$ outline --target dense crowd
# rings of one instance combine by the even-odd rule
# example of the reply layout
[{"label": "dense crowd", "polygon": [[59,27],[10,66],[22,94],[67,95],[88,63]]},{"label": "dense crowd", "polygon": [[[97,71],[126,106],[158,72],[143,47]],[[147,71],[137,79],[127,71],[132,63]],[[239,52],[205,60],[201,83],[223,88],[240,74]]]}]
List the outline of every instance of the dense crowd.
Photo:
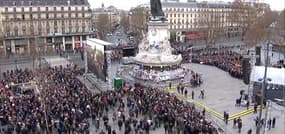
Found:
[{"label": "dense crowd", "polygon": [[201,63],[203,64],[215,66],[225,71],[229,72],[230,75],[236,78],[237,78],[241,79],[243,74],[242,71],[241,63],[242,61],[242,57],[240,54],[230,51],[225,51],[221,52],[217,52],[204,54],[198,55],[194,55],[192,59],[192,62],[197,63]]},{"label": "dense crowd", "polygon": [[34,76],[31,70],[25,69],[26,70],[18,69],[16,70],[8,70],[2,74],[2,77],[5,78],[5,83],[26,83],[30,81],[34,78]]},{"label": "dense crowd", "polygon": [[[9,73],[9,77],[4,77],[0,84],[1,97],[0,102],[0,112],[1,132],[7,134],[15,132],[20,134],[23,133],[42,133],[46,131],[50,133],[89,133],[90,129],[90,125],[94,125],[98,133],[103,134],[114,134],[118,133],[111,123],[108,115],[114,111],[113,121],[118,123],[119,130],[127,134],[133,132],[137,133],[144,132],[148,133],[154,129],[164,127],[166,132],[173,133],[183,132],[196,134],[201,133],[217,133],[215,127],[205,117],[204,113],[197,111],[194,107],[184,103],[175,96],[157,89],[143,87],[136,85],[134,88],[130,87],[129,90],[115,91],[107,91],[99,93],[92,93],[75,77],[82,73],[75,67],[70,66],[66,68],[61,67],[49,68],[38,71],[36,76],[32,77],[33,73],[27,70],[23,71],[17,71]],[[18,93],[11,89],[15,88],[10,83],[28,82],[30,80],[38,80],[39,90],[31,90],[30,92]],[[100,121],[104,121],[104,128],[100,127]],[[125,128],[122,130],[122,125]]]}]

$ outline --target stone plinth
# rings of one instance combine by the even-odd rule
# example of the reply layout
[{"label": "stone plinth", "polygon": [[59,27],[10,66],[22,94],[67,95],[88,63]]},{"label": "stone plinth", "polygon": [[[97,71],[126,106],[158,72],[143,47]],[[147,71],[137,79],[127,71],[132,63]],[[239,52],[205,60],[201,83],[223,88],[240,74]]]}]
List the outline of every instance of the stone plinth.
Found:
[{"label": "stone plinth", "polygon": [[168,30],[168,22],[164,21],[150,21],[148,24],[148,34],[144,36],[144,37],[142,41],[140,45],[139,43],[139,52],[135,58],[134,59],[137,64],[145,66],[151,66],[149,67],[155,66],[162,67],[169,66],[178,65],[181,63],[182,59],[181,55],[173,55],[171,46],[169,42],[170,34]]}]

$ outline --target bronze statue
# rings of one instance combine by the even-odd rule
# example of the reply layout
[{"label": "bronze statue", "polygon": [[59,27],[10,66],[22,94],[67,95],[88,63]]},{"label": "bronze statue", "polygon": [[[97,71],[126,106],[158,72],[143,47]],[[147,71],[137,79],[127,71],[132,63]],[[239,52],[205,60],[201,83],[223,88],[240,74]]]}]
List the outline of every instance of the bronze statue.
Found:
[{"label": "bronze statue", "polygon": [[150,0],[151,10],[151,15],[154,17],[164,16],[164,11],[163,13],[162,8],[160,0]]}]

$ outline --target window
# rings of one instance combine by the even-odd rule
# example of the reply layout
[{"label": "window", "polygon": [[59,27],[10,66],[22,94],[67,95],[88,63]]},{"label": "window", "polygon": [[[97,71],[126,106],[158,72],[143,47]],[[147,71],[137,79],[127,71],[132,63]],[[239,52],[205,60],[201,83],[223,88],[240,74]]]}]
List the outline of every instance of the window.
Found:
[{"label": "window", "polygon": [[75,13],[75,17],[77,18],[78,17],[78,13]]},{"label": "window", "polygon": [[81,7],[81,10],[84,11],[84,7]]},{"label": "window", "polygon": [[79,31],[79,26],[76,26],[76,33],[80,32]]},{"label": "window", "polygon": [[68,11],[71,11],[71,7],[68,7]]},{"label": "window", "polygon": [[40,7],[37,7],[37,10],[40,11]]},{"label": "window", "polygon": [[10,36],[10,27],[8,25],[6,28],[6,35],[9,36]]},{"label": "window", "polygon": [[70,24],[69,29],[69,33],[72,33],[72,26]]},{"label": "window", "polygon": [[50,10],[48,8],[48,7],[46,7],[46,11]]},{"label": "window", "polygon": [[13,11],[16,12],[16,7],[15,8],[14,6]]},{"label": "window", "polygon": [[65,33],[65,29],[66,28],[62,27],[62,33]]},{"label": "window", "polygon": [[51,33],[50,32],[50,28],[48,26],[47,28],[47,34]]},{"label": "window", "polygon": [[26,15],[22,14],[22,20],[25,20],[25,16]]},{"label": "window", "polygon": [[57,14],[55,12],[54,17],[55,18],[57,18]]},{"label": "window", "polygon": [[17,25],[14,29],[14,35],[17,36],[18,36],[18,29]]},{"label": "window", "polygon": [[23,8],[22,6],[21,11],[24,12],[24,7]]},{"label": "window", "polygon": [[31,13],[30,15],[30,19],[33,19],[33,15]]},{"label": "window", "polygon": [[55,8],[54,6],[53,11],[56,11],[56,7]]},{"label": "window", "polygon": [[64,11],[64,7],[61,7],[61,11]]},{"label": "window", "polygon": [[5,7],[5,12],[8,12],[8,7]]},{"label": "window", "polygon": [[49,15],[50,14],[46,13],[46,19],[49,19]]},{"label": "window", "polygon": [[30,27],[30,31],[31,35],[34,35],[34,29],[32,25]]},{"label": "window", "polygon": [[26,35],[26,27],[24,25],[22,28],[23,35]]},{"label": "window", "polygon": [[50,32],[50,26],[48,21],[46,25],[47,33],[48,35]]},{"label": "window", "polygon": [[32,12],[32,7],[29,7],[29,11]]},{"label": "window", "polygon": [[38,29],[38,34],[41,35],[42,33],[42,28],[40,23],[39,22]]},{"label": "window", "polygon": [[85,32],[85,25],[83,25],[82,28],[82,32]]},{"label": "window", "polygon": [[68,13],[68,17],[71,18],[71,13]]}]

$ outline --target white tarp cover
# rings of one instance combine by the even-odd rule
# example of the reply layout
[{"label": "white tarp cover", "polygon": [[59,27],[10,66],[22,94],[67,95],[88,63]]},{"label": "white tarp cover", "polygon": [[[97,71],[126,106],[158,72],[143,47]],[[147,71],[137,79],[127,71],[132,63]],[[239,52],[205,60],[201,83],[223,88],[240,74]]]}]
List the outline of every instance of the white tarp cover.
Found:
[{"label": "white tarp cover", "polygon": [[[283,68],[278,68],[268,67],[267,70],[267,78],[269,78],[272,80],[268,83],[279,85],[285,85],[285,69]],[[258,79],[263,79],[264,76],[265,68],[264,66],[254,66],[251,73],[251,77],[250,80],[255,82],[259,82]]]}]

